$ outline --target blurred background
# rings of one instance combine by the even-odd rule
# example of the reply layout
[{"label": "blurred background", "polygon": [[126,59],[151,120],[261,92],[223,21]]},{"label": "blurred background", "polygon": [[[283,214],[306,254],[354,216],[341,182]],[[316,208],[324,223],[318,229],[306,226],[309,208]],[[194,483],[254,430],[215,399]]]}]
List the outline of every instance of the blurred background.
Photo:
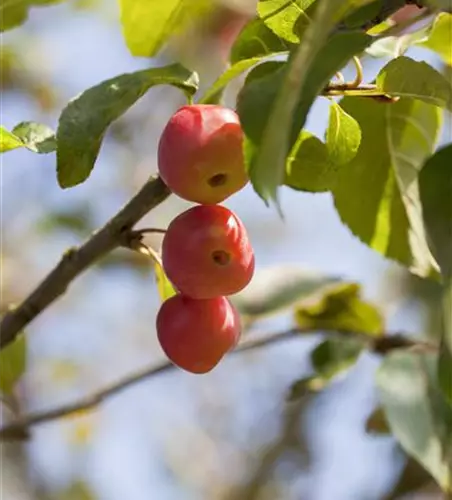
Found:
[{"label": "blurred background", "polygon": [[[319,395],[288,401],[291,384],[310,373],[309,353],[321,338],[313,335],[226,357],[213,372],[199,377],[175,369],[149,379],[108,400],[97,409],[33,428],[32,439],[24,444],[1,444],[1,500],[180,500],[370,500],[399,498],[440,499],[428,476],[407,458],[389,435],[366,434],[366,420],[377,405],[373,377],[379,358],[364,354],[353,369]],[[59,4],[31,8],[26,24],[3,34],[1,52],[1,121],[8,130],[23,120],[34,120],[56,128],[58,116],[67,101],[89,87],[118,74],[179,61],[199,73],[205,87],[225,68],[230,43],[254,12],[254,1],[213,1],[212,12],[183,33],[155,60],[132,58],[122,39],[116,2],[104,0],[73,0]],[[156,148],[163,125],[185,99],[178,90],[156,86],[108,130],[95,170],[86,183],[66,191],[57,186],[54,155],[37,155],[20,149],[1,156],[2,267],[1,272],[1,307],[21,301],[56,263],[64,250],[85,240],[94,229],[104,224],[141,186],[156,169]],[[119,249],[73,283],[67,293],[28,327],[28,367],[16,391],[22,413],[54,407],[93,392],[135,370],[164,360],[155,332],[155,318],[159,303],[152,267],[143,256]],[[255,250],[258,272],[268,269],[303,269],[362,283],[365,297],[375,302],[386,314],[388,331],[434,332],[436,285],[418,279],[361,244],[338,219],[329,194],[311,194],[282,189],[283,220],[248,187],[224,203],[238,214],[248,229]],[[188,204],[173,196],[144,219],[140,226],[163,227]],[[310,114],[307,128],[322,136],[327,121],[328,103],[320,98]],[[287,329],[291,313],[257,323],[249,336]],[[366,79],[371,79],[386,60],[364,59]],[[431,54],[416,48],[417,57],[424,57],[441,70],[441,63]],[[227,92],[228,104],[232,106],[240,80]],[[3,423],[12,417],[3,407]],[[157,238],[147,241],[157,247],[161,241]]]}]

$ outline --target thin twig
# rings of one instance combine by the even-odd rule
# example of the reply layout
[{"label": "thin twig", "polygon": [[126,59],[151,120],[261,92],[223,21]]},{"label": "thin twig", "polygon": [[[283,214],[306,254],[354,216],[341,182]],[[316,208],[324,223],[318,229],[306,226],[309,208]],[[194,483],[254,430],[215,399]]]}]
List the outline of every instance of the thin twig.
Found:
[{"label": "thin twig", "polygon": [[[168,371],[174,368],[173,364],[169,362],[162,363],[142,369],[103,389],[74,402],[49,410],[29,414],[20,418],[0,429],[0,440],[23,440],[29,438],[30,428],[39,424],[52,421],[82,411],[91,409],[100,404],[106,399],[119,393],[135,384],[154,376]],[[365,333],[353,332],[330,331],[321,333],[338,334],[346,336],[355,335],[362,339],[365,347],[378,354],[385,354],[395,349],[403,348],[424,351],[437,350],[436,346],[425,342],[414,340],[400,334],[386,335],[370,339]],[[320,333],[309,329],[293,328],[285,331],[269,334],[253,340],[246,341],[237,347],[231,354],[245,352],[289,340],[296,340],[300,334]]]},{"label": "thin twig", "polygon": [[14,340],[23,328],[33,320],[56,299],[62,295],[73,280],[106,254],[121,245],[122,239],[142,217],[162,202],[169,196],[170,192],[161,179],[152,177],[133,198],[102,228],[93,234],[82,246],[68,250],[57,265],[26,299],[18,306],[6,312],[0,324],[0,350]]}]

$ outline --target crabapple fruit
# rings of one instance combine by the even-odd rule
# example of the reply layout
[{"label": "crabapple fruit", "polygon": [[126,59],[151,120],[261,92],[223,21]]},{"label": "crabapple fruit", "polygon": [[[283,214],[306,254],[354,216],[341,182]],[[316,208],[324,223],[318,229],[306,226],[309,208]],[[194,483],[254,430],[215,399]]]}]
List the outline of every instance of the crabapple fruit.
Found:
[{"label": "crabapple fruit", "polygon": [[158,313],[156,322],[158,339],[162,348],[166,355],[174,364],[187,371],[198,374],[205,373],[213,369],[227,352],[237,345],[241,332],[240,319],[238,312],[226,297],[220,297],[203,300],[197,300],[179,294],[170,298],[163,303]]},{"label": "crabapple fruit", "polygon": [[217,205],[198,205],[178,215],[170,224],[163,239],[162,248],[162,259],[165,272],[178,291],[190,297],[198,299],[204,299],[237,293],[249,283],[254,273],[254,253],[244,225],[234,213],[225,207]]},{"label": "crabapple fruit", "polygon": [[231,109],[216,105],[187,105],[180,108],[170,119],[161,135],[158,148],[158,165],[160,176],[171,191],[186,200],[202,204],[215,204],[221,202],[245,186],[248,180],[245,168],[242,146],[243,134],[238,115]]}]

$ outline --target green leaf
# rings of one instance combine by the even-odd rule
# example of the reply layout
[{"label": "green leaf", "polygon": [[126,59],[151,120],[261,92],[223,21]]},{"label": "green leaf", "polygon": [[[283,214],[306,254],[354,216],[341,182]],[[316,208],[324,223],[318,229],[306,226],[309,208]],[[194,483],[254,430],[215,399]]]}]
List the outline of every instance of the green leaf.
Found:
[{"label": "green leaf", "polygon": [[257,318],[277,314],[290,308],[302,300],[323,290],[332,283],[338,282],[339,278],[318,273],[291,265],[279,265],[256,271],[252,281],[242,292],[229,297],[241,314],[250,318]]},{"label": "green leaf", "polygon": [[337,171],[337,165],[331,162],[326,145],[319,138],[304,129],[299,136],[288,158],[286,168],[285,184],[294,189],[312,192],[324,192],[332,189],[335,182]]},{"label": "green leaf", "polygon": [[359,285],[352,283],[344,283],[330,287],[320,299],[311,304],[303,304],[296,308],[295,315],[296,324],[302,329],[325,330],[365,334],[373,337],[377,337],[382,335],[384,328],[384,320],[382,315],[376,307],[360,298],[360,289]]},{"label": "green leaf", "polygon": [[19,26],[27,20],[28,16],[28,10],[34,6],[39,6],[50,5],[61,2],[61,0],[3,0],[0,6],[0,32],[3,32]]},{"label": "green leaf", "polygon": [[404,54],[410,47],[418,44],[427,39],[430,27],[426,26],[411,33],[397,36],[387,36],[382,38],[378,38],[366,51],[366,53],[375,58],[396,58]]},{"label": "green leaf", "polygon": [[215,104],[219,102],[223,90],[227,85],[231,81],[239,76],[243,73],[262,61],[262,57],[253,57],[255,58],[241,60],[226,70],[212,85],[198,101],[201,104]]},{"label": "green leaf", "polygon": [[312,192],[323,192],[333,189],[337,176],[337,172],[340,166],[352,160],[357,153],[361,138],[361,130],[358,123],[340,107],[337,103],[333,102],[330,108],[330,114],[329,125],[326,132],[326,144],[308,131],[303,130],[299,136],[287,160],[285,184],[294,189]]},{"label": "green leaf", "polygon": [[5,395],[11,394],[14,389],[15,385],[23,374],[26,368],[26,341],[25,336],[22,334],[17,337],[15,341],[9,344],[0,351],[0,391]]},{"label": "green leaf", "polygon": [[294,48],[294,45],[281,38],[271,31],[261,19],[255,19],[247,24],[236,39],[231,49],[230,60],[233,65],[240,61],[257,57],[262,57],[283,52],[287,52]]},{"label": "green leaf", "polygon": [[12,131],[23,143],[25,147],[34,152],[39,153],[50,153],[56,150],[56,143],[54,131],[45,125],[33,122],[23,122],[15,126]]},{"label": "green leaf", "polygon": [[23,142],[17,137],[2,126],[0,126],[0,153],[6,152],[15,149],[19,148],[24,146]]},{"label": "green leaf", "polygon": [[309,55],[302,56],[309,61],[302,61],[301,68],[298,60],[294,66],[295,56],[286,71],[286,64],[278,70],[258,79],[253,79],[243,88],[238,97],[237,108],[245,134],[245,155],[252,183],[258,194],[265,200],[276,199],[277,186],[284,182],[286,159],[304,125],[309,110],[313,102],[337,71],[343,67],[353,55],[363,50],[371,41],[372,37],[360,32],[350,32],[334,35],[326,45],[317,46],[315,52],[309,43]]},{"label": "green leaf", "polygon": [[382,407],[377,407],[369,416],[366,421],[365,429],[367,433],[371,434],[382,435],[386,435],[391,433],[391,431],[384,411]]},{"label": "green leaf", "polygon": [[301,27],[309,25],[312,12],[312,8],[316,0],[260,0],[257,9],[259,16],[265,23],[276,35],[289,42],[297,45],[300,41]]},{"label": "green leaf", "polygon": [[351,161],[356,156],[361,140],[361,130],[357,121],[343,110],[337,103],[333,102],[330,107],[329,123],[326,134],[326,144],[331,162],[338,165],[342,165]]},{"label": "green leaf", "polygon": [[452,112],[452,86],[443,75],[426,63],[422,61],[416,61],[405,56],[400,56],[387,64],[380,72],[377,77],[376,82],[377,88],[393,96],[406,97],[420,100],[433,105],[448,109]]},{"label": "green leaf", "polygon": [[55,136],[53,131],[45,125],[33,122],[22,122],[14,127],[11,133],[4,128],[0,126],[0,152],[4,152],[21,147],[25,147],[30,150],[36,153],[49,153],[55,151],[56,147]]},{"label": "green leaf", "polygon": [[155,262],[154,267],[157,285],[159,295],[162,302],[166,301],[166,300],[175,295],[176,295],[177,291],[167,277],[162,267],[159,263]]},{"label": "green leaf", "polygon": [[423,215],[431,250],[437,261],[445,278],[452,276],[452,143],[439,150],[425,162],[419,176],[419,184]]},{"label": "green leaf", "polygon": [[444,62],[450,66],[452,66],[452,51],[451,47],[452,43],[451,39],[452,27],[452,15],[447,13],[440,13],[437,17],[430,33],[427,39],[422,41],[419,45],[434,51],[440,55]]},{"label": "green leaf", "polygon": [[207,13],[212,6],[210,0],[119,0],[120,16],[123,34],[128,48],[133,56],[151,57],[156,55],[169,38],[183,31],[197,18]]},{"label": "green leaf", "polygon": [[317,376],[321,378],[325,381],[331,381],[340,375],[342,375],[350,369],[357,361],[364,347],[363,343],[360,339],[352,338],[343,338],[333,337],[325,340],[318,345],[311,353],[311,361]]},{"label": "green leaf", "polygon": [[449,427],[452,417],[451,413],[452,409],[447,407],[438,390],[438,382],[436,376],[436,356],[428,354],[418,354],[400,351],[391,353],[385,357],[377,373],[376,381],[380,398],[393,434],[407,453],[418,461],[435,479],[445,491],[452,491],[452,480],[447,462],[447,453],[451,451],[445,449],[450,443]]},{"label": "green leaf", "polygon": [[61,187],[65,188],[77,185],[86,180],[90,174],[98,155],[103,137],[108,126],[125,112],[153,86],[167,84],[180,88],[189,95],[193,95],[197,91],[198,81],[197,74],[190,71],[178,64],[140,71],[121,75],[103,82],[98,85],[87,90],[71,101],[63,111],[60,117],[57,133],[57,166],[58,180]]},{"label": "green leaf", "polygon": [[389,104],[357,97],[348,97],[341,101],[342,108],[359,122],[363,134],[358,152],[352,161],[340,169],[333,192],[335,204],[342,221],[365,243],[382,254],[407,266],[415,273],[421,276],[429,276],[437,266],[428,248],[422,220],[417,178],[421,166],[434,150],[441,124],[441,111],[437,108],[413,99],[405,99]]}]

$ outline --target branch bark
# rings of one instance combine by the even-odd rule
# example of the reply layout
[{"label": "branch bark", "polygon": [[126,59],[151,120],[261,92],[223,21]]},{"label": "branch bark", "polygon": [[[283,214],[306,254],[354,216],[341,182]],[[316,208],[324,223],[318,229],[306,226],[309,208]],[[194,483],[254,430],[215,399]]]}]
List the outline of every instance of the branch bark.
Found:
[{"label": "branch bark", "polygon": [[[33,426],[62,418],[80,411],[90,410],[100,404],[106,399],[119,393],[135,384],[175,368],[171,362],[164,362],[157,365],[144,368],[99,391],[89,395],[75,402],[52,409],[34,413],[24,416],[0,428],[0,441],[23,440],[30,438],[30,430]],[[383,355],[395,349],[405,348],[421,351],[432,350],[436,351],[437,347],[428,343],[411,339],[401,334],[388,334],[375,338],[370,338],[364,334],[359,332],[354,333],[337,331],[323,332],[322,333],[337,334],[346,336],[355,335],[363,339],[363,346],[376,354]],[[320,333],[309,329],[292,328],[286,331],[269,334],[253,340],[246,341],[235,349],[231,354],[244,352],[271,345],[282,341],[298,339],[300,334]]]},{"label": "branch bark", "polygon": [[67,250],[57,265],[48,275],[22,303],[5,314],[0,324],[0,349],[11,343],[25,326],[33,320],[54,301],[64,293],[71,282],[103,256],[120,245],[125,236],[141,218],[167,198],[171,193],[161,179],[152,177],[133,198],[102,228],[93,234],[89,240],[79,247]]}]

